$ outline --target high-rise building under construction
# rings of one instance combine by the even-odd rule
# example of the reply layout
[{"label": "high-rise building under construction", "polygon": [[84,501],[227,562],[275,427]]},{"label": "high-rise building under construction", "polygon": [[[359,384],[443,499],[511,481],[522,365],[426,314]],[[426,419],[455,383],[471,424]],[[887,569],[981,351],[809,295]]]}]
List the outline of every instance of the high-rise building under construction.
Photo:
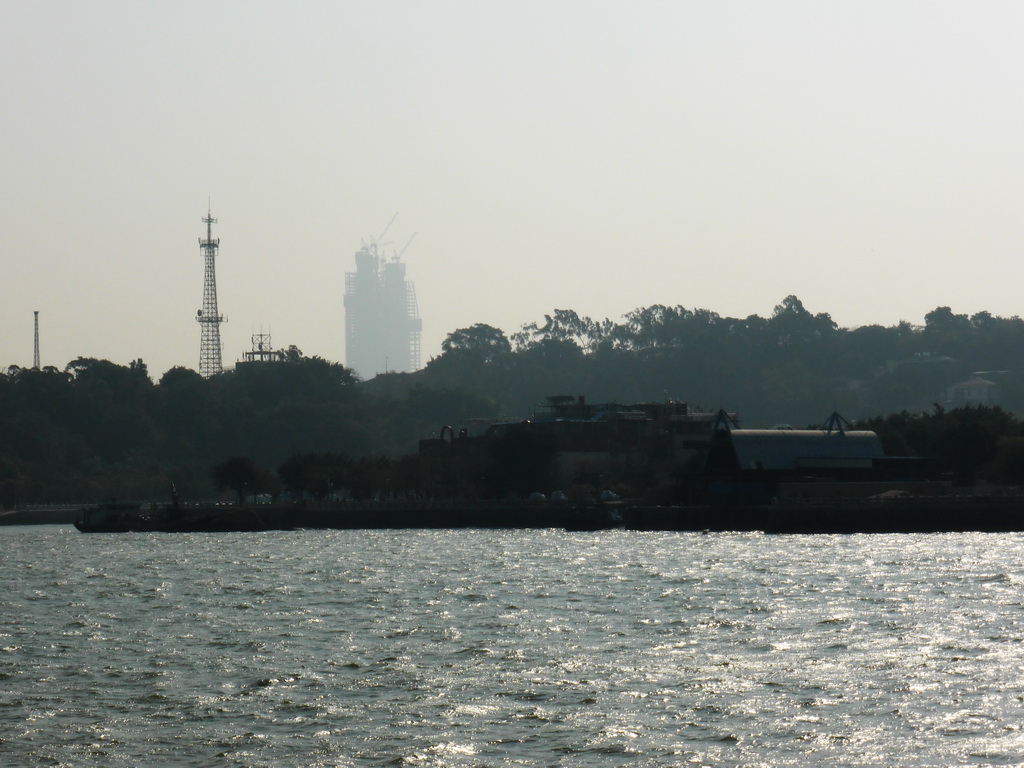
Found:
[{"label": "high-rise building under construction", "polygon": [[379,245],[375,242],[360,248],[355,255],[356,271],[346,273],[345,295],[344,299],[346,330],[346,365],[365,379],[386,372],[409,372],[420,368],[420,338],[422,322],[419,316],[414,285],[405,278],[405,264],[400,262],[401,253],[388,258],[381,254]]}]

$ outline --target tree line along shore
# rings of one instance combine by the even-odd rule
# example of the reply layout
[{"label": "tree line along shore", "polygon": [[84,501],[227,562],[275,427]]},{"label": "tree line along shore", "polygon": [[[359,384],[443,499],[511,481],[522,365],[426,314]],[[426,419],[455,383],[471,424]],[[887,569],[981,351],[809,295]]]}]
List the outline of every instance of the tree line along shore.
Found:
[{"label": "tree line along shore", "polygon": [[[688,401],[694,408],[729,409],[746,426],[808,426],[837,410],[857,427],[876,431],[891,455],[937,457],[963,482],[1024,483],[1024,427],[1014,414],[1024,412],[1024,321],[981,312],[968,317],[941,306],[925,316],[924,324],[841,328],[825,313],[811,314],[795,296],[788,296],[766,317],[729,318],[707,310],[657,305],[636,310],[617,322],[585,318],[570,310],[557,310],[511,334],[482,323],[450,332],[437,356],[415,373],[385,373],[363,381],[343,365],[288,347],[278,362],[242,364],[208,380],[189,368],[174,367],[155,379],[142,359],[125,364],[79,357],[62,368],[9,368],[0,375],[0,506],[8,510],[31,504],[84,503],[115,497],[165,501],[173,484],[184,499],[211,499],[236,486],[249,493],[330,495],[341,487],[355,499],[420,494],[426,472],[417,444],[451,425],[482,419],[527,417],[535,404],[556,393],[609,402]],[[509,458],[495,454],[485,489],[496,496],[505,493],[497,464]],[[976,381],[979,394],[962,385]]]}]

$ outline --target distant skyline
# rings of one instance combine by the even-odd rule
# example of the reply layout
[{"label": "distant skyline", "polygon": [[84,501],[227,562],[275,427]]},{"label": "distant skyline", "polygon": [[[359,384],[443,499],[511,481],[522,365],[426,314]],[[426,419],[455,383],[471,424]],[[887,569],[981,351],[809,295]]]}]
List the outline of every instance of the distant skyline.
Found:
[{"label": "distant skyline", "polygon": [[403,258],[418,296],[424,364],[454,329],[484,322],[511,333],[559,307],[614,321],[637,307],[679,304],[731,316],[768,315],[786,295],[796,294],[811,313],[828,312],[839,325],[918,323],[937,305],[965,314],[1024,315],[1024,215],[1024,6],[1014,2],[737,2],[726,0],[618,3],[601,0],[494,4],[463,0],[275,3],[237,0],[165,3],[42,1],[0,4],[0,95],[5,108],[0,127],[0,233],[7,275],[0,311],[0,366],[33,364],[33,311],[39,311],[41,364],[62,367],[77,356],[145,361],[155,379],[177,364],[198,370],[204,261],[199,246],[208,200],[220,239],[217,278],[225,366],[249,350],[253,332],[270,332],[274,345],[344,362],[344,277],[361,245],[376,238],[396,212],[388,253],[417,235]]}]

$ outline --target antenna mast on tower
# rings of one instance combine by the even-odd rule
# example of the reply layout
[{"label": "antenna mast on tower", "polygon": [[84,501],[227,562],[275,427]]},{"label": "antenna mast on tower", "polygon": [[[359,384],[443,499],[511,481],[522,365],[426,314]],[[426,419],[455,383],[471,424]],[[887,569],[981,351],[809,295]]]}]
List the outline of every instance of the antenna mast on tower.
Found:
[{"label": "antenna mast on tower", "polygon": [[215,263],[217,251],[219,247],[219,239],[212,238],[212,224],[217,223],[217,219],[213,218],[208,207],[208,214],[202,220],[207,226],[207,237],[199,241],[205,264],[204,277],[203,306],[197,313],[196,318],[201,327],[201,344],[199,374],[206,378],[222,373],[222,353],[219,328],[224,319],[218,312],[215,273]]},{"label": "antenna mast on tower", "polygon": [[36,371],[40,369],[40,355],[39,332],[39,311],[34,311],[34,350],[33,367]]}]

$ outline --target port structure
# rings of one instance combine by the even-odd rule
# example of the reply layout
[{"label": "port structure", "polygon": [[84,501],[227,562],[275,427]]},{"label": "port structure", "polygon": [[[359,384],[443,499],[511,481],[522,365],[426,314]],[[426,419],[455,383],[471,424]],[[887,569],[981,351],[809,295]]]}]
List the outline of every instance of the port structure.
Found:
[{"label": "port structure", "polygon": [[200,249],[204,258],[204,273],[203,306],[197,313],[196,318],[201,328],[201,338],[199,372],[205,379],[222,373],[222,350],[219,326],[225,319],[218,310],[215,270],[216,255],[219,247],[219,238],[212,238],[212,224],[217,223],[217,219],[213,218],[208,206],[207,215],[200,220],[207,225],[206,239],[199,238]]},{"label": "port structure", "polygon": [[389,257],[384,254],[385,244],[380,242],[394,221],[394,216],[379,238],[361,247],[355,254],[356,271],[346,273],[344,302],[345,312],[346,365],[365,379],[387,372],[410,372],[420,369],[420,340],[422,328],[414,285],[406,279],[406,266],[400,260],[412,240],[412,236],[402,250]]}]

